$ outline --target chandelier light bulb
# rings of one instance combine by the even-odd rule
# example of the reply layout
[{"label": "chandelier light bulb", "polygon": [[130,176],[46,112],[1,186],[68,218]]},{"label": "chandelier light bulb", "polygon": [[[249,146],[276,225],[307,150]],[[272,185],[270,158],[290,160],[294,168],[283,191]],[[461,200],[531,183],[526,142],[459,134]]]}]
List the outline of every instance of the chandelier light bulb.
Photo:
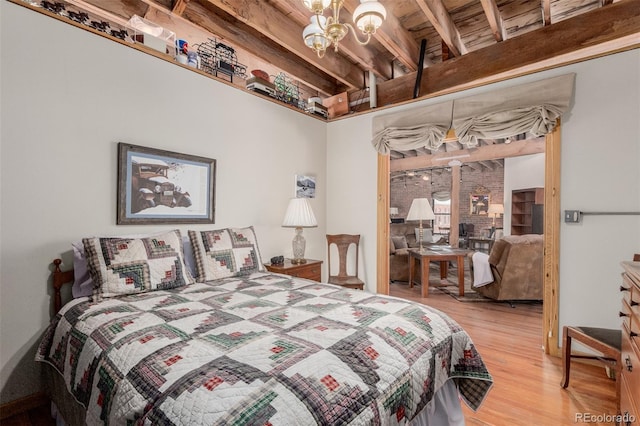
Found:
[{"label": "chandelier light bulb", "polygon": [[331,4],[331,0],[303,0],[302,2],[307,9],[316,14],[322,14],[325,8],[326,9]]},{"label": "chandelier light bulb", "polygon": [[323,29],[326,28],[326,18],[321,15],[315,15],[310,18],[310,24],[303,30],[303,38],[307,46],[319,53],[324,51],[329,45],[329,41]]},{"label": "chandelier light bulb", "polygon": [[376,0],[360,0],[360,5],[355,10],[353,16],[353,20],[356,26],[365,34],[374,34],[378,28],[379,28],[386,17],[386,10],[383,5]]}]

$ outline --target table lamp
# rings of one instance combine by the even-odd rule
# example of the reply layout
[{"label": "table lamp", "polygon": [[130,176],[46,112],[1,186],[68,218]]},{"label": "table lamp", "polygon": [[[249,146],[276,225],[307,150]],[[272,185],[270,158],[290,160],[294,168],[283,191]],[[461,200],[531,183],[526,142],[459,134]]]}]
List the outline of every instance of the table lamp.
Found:
[{"label": "table lamp", "polygon": [[306,242],[302,234],[303,227],[317,227],[317,222],[307,198],[292,198],[289,202],[282,225],[284,227],[294,227],[296,232],[292,242],[293,255],[292,264],[303,264],[307,262],[304,257]]},{"label": "table lamp", "polygon": [[503,204],[489,204],[488,211],[487,213],[489,217],[493,217],[493,220],[491,229],[490,238],[494,238],[496,228],[495,227],[496,222],[496,218],[504,213],[504,208]]},{"label": "table lamp", "polygon": [[431,220],[435,219],[435,215],[427,198],[417,198],[412,201],[406,220],[408,221],[413,220],[419,220],[419,248],[422,252],[423,232],[422,220]]}]

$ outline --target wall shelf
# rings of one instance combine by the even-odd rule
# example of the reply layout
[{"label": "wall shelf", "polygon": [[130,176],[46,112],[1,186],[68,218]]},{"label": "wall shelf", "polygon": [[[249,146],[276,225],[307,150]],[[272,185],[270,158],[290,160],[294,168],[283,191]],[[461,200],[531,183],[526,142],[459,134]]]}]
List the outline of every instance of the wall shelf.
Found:
[{"label": "wall shelf", "polygon": [[511,235],[536,234],[543,234],[543,228],[544,194],[544,188],[531,188],[527,189],[512,190],[511,227]]}]

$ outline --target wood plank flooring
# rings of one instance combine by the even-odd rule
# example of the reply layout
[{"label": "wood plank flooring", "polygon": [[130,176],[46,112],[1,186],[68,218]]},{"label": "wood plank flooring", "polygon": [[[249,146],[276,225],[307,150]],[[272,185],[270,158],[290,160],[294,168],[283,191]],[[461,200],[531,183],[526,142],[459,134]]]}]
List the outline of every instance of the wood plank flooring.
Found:
[{"label": "wood plank flooring", "polygon": [[[390,294],[434,307],[446,313],[459,323],[470,335],[494,379],[494,385],[479,410],[475,413],[463,403],[466,425],[573,425],[586,422],[575,416],[599,416],[616,414],[615,381],[608,378],[603,366],[573,362],[569,386],[566,390],[561,387],[562,370],[560,358],[545,355],[542,349],[542,304],[518,303],[513,308],[507,303],[458,302],[454,298],[430,287],[428,298],[421,298],[420,285],[410,289],[406,283],[391,283]],[[612,420],[599,423],[590,422],[595,425],[614,425]]]},{"label": "wood plank flooring", "polygon": [[[463,404],[467,425],[573,425],[586,422],[575,418],[579,414],[593,416],[612,415],[616,414],[615,381],[608,378],[603,367],[573,362],[569,387],[564,390],[560,385],[562,370],[559,358],[545,355],[542,350],[542,304],[516,304],[514,308],[502,303],[463,303],[435,289],[430,289],[428,298],[422,299],[419,285],[410,290],[406,284],[396,283],[390,286],[391,295],[408,299],[434,307],[446,313],[459,323],[470,335],[494,379],[494,384],[482,406],[475,413]],[[48,417],[49,407],[41,407],[3,420],[2,426],[28,426],[55,425]],[[612,425],[613,421],[599,423],[589,422],[594,425]]]}]

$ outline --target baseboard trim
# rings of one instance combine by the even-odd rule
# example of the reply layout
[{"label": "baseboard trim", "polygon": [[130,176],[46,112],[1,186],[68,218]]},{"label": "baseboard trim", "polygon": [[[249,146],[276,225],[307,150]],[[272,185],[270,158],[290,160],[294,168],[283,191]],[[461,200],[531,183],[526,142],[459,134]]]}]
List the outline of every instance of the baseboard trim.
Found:
[{"label": "baseboard trim", "polygon": [[49,403],[50,401],[44,392],[38,392],[33,394],[32,394],[4,404],[0,405],[0,421],[6,420],[8,418],[21,413],[26,412],[32,409]]}]

